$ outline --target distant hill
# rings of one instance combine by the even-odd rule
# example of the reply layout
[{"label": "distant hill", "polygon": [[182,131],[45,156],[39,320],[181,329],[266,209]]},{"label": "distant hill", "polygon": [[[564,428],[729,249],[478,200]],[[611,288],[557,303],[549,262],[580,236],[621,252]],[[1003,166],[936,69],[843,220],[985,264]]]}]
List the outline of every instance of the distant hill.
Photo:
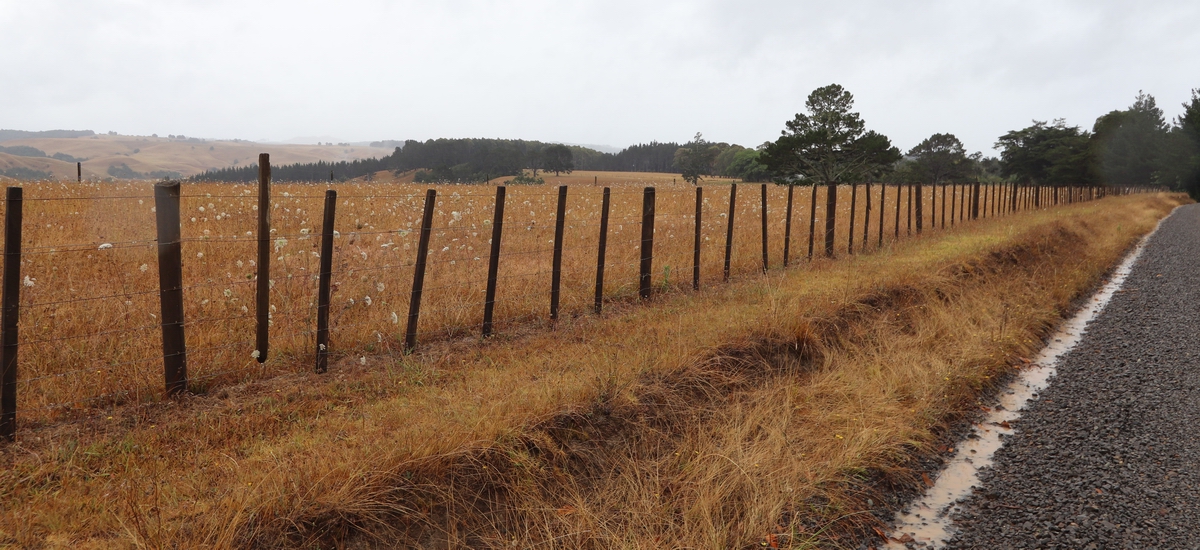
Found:
[{"label": "distant hill", "polygon": [[0,142],[21,139],[46,138],[73,138],[90,136],[95,134],[92,130],[87,130],[78,131],[74,130],[25,131],[20,130],[0,129]]},{"label": "distant hill", "polygon": [[[388,154],[390,150],[361,146],[263,144],[241,140],[212,140],[183,136],[131,136],[68,131],[30,132],[11,130],[0,130],[21,137],[0,143],[0,175],[20,179],[76,179],[75,162],[82,162],[84,179],[156,179],[169,176],[185,177],[211,170],[257,164],[259,153],[270,153],[272,163],[289,164],[364,160]],[[77,137],[57,137],[59,132],[73,133]]]}]

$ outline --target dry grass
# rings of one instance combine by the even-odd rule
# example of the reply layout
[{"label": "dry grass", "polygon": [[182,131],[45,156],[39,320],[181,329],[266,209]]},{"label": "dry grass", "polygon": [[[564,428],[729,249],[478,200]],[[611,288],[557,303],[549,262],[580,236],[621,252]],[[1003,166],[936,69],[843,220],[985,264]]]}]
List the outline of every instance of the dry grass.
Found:
[{"label": "dry grass", "polygon": [[[615,306],[605,317],[569,316],[550,331],[511,331],[486,344],[443,339],[414,357],[381,351],[346,358],[323,376],[302,373],[308,355],[282,356],[276,371],[239,375],[253,381],[185,400],[85,411],[76,420],[26,428],[4,454],[0,534],[20,546],[331,546],[340,541],[358,545],[609,547],[725,547],[755,544],[769,536],[794,547],[870,522],[864,505],[872,478],[903,483],[906,462],[929,446],[946,421],[970,411],[981,389],[1006,372],[1135,239],[1182,199],[1159,195],[1116,198],[977,223],[887,247],[880,253],[758,276],[753,239],[738,256],[744,280],[703,293],[666,292],[652,308]],[[217,273],[254,250],[247,240],[245,252],[214,259],[226,245],[205,253]],[[347,347],[356,341],[343,330],[334,342]],[[315,206],[283,202],[282,207],[317,212]],[[39,275],[53,280],[57,263]],[[292,297],[307,309],[305,293]],[[356,332],[369,343],[369,327]],[[515,192],[508,204],[524,204]]]},{"label": "dry grass", "polygon": [[[20,409],[23,422],[40,422],[79,415],[96,406],[158,400],[162,394],[153,200],[149,183],[72,185],[45,183],[26,186],[23,275],[30,279],[22,294]],[[285,184],[273,186],[272,219],[273,234],[271,360],[263,367],[252,360],[256,199],[251,185],[186,184],[183,191],[184,278],[190,377],[195,391],[305,370],[314,352],[316,278],[323,186]],[[424,187],[376,182],[339,185],[334,266],[331,349],[354,356],[398,351],[407,315]],[[440,186],[419,328],[422,344],[478,337],[483,310],[494,195],[492,187]],[[613,187],[605,281],[607,297],[618,304],[636,297],[643,185],[658,185],[653,281],[661,292],[691,287],[695,200],[693,186],[669,183],[670,174],[609,173],[607,184]],[[509,188],[495,316],[497,332],[517,333],[547,324],[557,191],[551,186]],[[602,188],[590,184],[570,187],[566,219],[561,306],[564,315],[580,315],[592,309]],[[761,185],[739,187],[731,270],[734,276],[749,276],[761,269]],[[721,280],[730,186],[705,186],[701,284],[706,287]],[[768,236],[771,266],[781,265],[786,188],[768,185]],[[810,190],[796,189],[791,261],[807,256]],[[840,190],[838,254],[846,252],[850,208],[849,189]],[[824,196],[816,209],[816,255],[821,255]],[[895,209],[885,208],[886,243],[893,241]],[[862,248],[861,232],[865,201],[858,197],[856,248]],[[877,245],[878,224],[873,221],[869,249]],[[591,180],[596,174],[577,173],[570,176]]]}]

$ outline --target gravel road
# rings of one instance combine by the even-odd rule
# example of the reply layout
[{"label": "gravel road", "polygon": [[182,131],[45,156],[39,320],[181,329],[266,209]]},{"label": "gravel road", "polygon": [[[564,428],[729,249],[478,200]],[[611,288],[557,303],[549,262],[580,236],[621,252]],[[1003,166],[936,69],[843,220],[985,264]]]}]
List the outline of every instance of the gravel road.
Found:
[{"label": "gravel road", "polygon": [[1124,285],[1100,315],[1092,321],[1078,346],[1061,359],[1055,379],[1014,425],[1017,431],[995,455],[995,467],[981,473],[981,483],[954,518],[959,532],[945,547],[953,549],[1067,548],[1074,549],[1200,549],[1200,205],[1187,205],[1176,210],[1151,238]]}]

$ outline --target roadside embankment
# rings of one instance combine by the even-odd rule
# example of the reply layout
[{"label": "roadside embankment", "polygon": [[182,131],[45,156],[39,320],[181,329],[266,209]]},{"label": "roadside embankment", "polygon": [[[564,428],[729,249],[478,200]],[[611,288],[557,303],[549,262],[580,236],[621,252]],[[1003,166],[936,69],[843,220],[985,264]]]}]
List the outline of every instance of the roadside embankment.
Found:
[{"label": "roadside embankment", "polygon": [[878,253],[812,264],[698,292],[662,294],[651,305],[619,307],[601,317],[564,318],[553,330],[488,341],[446,343],[415,356],[346,358],[324,375],[296,374],[170,403],[119,409],[88,420],[34,430],[2,452],[0,531],[5,541],[28,547],[58,540],[78,546],[376,546],[609,548],[632,547],[856,546],[899,504],[894,493],[915,490],[923,483],[918,465],[935,457],[947,427],[978,409],[980,396],[1023,362],[1076,299],[1095,286],[1124,252],[1184,198],[1161,194],[1118,197],[980,222],[906,241]]}]

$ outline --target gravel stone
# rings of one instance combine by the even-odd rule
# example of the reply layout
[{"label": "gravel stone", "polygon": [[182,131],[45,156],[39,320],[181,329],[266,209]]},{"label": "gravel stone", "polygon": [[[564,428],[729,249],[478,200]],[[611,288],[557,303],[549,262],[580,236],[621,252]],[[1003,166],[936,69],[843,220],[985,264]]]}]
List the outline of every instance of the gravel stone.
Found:
[{"label": "gravel stone", "polygon": [[1200,549],[1200,204],[1179,207],[1152,236],[1121,290],[1089,325],[1080,343],[1060,360],[1055,378],[1014,425],[1016,432],[996,454],[994,467],[980,473],[980,484],[954,517],[958,531],[946,549]]}]

